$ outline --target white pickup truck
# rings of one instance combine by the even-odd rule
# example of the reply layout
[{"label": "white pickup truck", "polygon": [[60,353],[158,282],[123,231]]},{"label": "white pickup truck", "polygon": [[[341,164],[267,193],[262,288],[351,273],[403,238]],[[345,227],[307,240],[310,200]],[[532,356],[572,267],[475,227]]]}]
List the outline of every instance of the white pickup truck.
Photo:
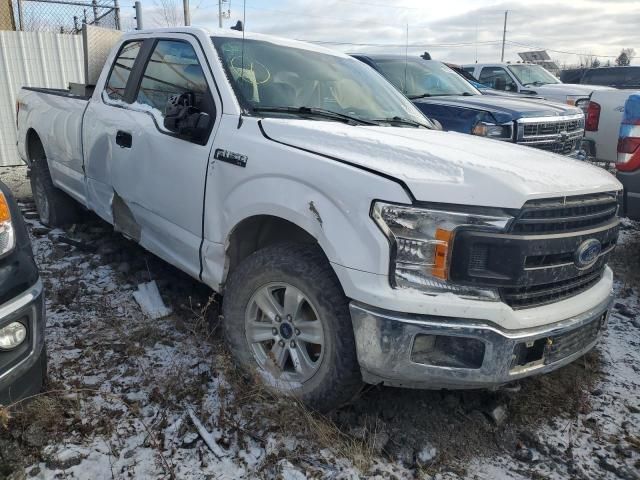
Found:
[{"label": "white pickup truck", "polygon": [[615,164],[618,178],[624,186],[624,193],[621,199],[622,214],[634,220],[640,220],[640,90],[614,90],[594,92],[591,96],[586,115],[585,136],[581,145],[589,157],[598,162],[603,162],[611,165]]},{"label": "white pickup truck", "polygon": [[510,92],[515,92],[525,95],[534,95],[541,96],[545,99],[576,106],[585,109],[591,93],[595,91],[613,91],[614,89],[610,87],[594,85],[572,84],[563,83],[541,65],[526,63],[498,63],[494,64],[470,64],[462,67],[482,83],[494,89]]},{"label": "white pickup truck", "polygon": [[612,298],[612,273],[606,261],[618,238],[617,199],[621,184],[606,171],[550,153],[456,133],[438,131],[383,77],[357,60],[317,46],[255,34],[178,27],[125,34],[112,51],[89,99],[64,91],[24,88],[19,97],[19,152],[31,169],[34,198],[43,222],[50,225],[71,221],[74,201],[102,217],[129,238],[223,294],[223,314],[226,337],[237,364],[246,372],[259,374],[274,389],[292,394],[323,411],[350,400],[363,383],[429,388],[470,388],[493,387],[568,364],[593,347],[606,323]]}]

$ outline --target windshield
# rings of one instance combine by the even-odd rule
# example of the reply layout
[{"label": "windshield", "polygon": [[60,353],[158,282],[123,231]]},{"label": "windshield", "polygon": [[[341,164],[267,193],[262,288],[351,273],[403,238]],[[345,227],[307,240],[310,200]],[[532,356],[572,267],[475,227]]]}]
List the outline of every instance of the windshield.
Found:
[{"label": "windshield", "polygon": [[545,69],[538,65],[521,64],[517,65],[509,65],[508,67],[510,70],[516,77],[523,86],[532,85],[540,85],[561,83],[558,79]]},{"label": "windshield", "polygon": [[[405,98],[398,92],[381,76],[369,67],[354,59],[276,44],[263,40],[244,39],[244,52],[241,38],[214,37],[213,41],[238,98],[245,107],[272,115],[295,114],[294,109],[304,107],[305,116],[318,111],[329,112],[364,120],[403,119],[430,126],[429,121]],[[265,111],[273,108],[290,109],[289,112]]]},{"label": "windshield", "polygon": [[451,69],[441,62],[412,59],[407,60],[398,58],[399,59],[373,59],[383,75],[401,91],[410,98],[415,98],[425,96],[476,95],[480,94],[472,85]]}]

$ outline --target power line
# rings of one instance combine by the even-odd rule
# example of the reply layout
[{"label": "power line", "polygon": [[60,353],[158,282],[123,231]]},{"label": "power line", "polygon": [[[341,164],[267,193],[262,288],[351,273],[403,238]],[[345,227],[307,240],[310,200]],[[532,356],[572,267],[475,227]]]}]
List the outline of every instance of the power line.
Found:
[{"label": "power line", "polygon": [[619,55],[598,55],[590,53],[580,52],[574,52],[559,50],[538,46],[530,45],[508,40],[507,43],[523,47],[541,50],[545,50],[557,53],[573,55],[581,56],[586,55],[593,55],[598,57],[611,58],[617,58]]},{"label": "power line", "polygon": [[[405,48],[407,44],[374,43],[351,42],[339,41],[308,40],[306,39],[296,39],[296,40],[311,43],[325,45],[365,46],[376,47],[382,47]],[[492,41],[472,42],[442,43],[416,44],[408,44],[408,48],[435,48],[440,47],[444,48],[449,47],[473,46],[478,44],[483,45],[497,44],[501,43],[501,40],[490,40]]]}]

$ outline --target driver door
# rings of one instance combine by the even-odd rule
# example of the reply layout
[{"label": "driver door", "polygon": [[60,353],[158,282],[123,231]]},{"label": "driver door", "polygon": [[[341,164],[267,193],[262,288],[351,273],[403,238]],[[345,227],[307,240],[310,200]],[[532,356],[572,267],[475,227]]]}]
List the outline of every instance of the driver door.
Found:
[{"label": "driver door", "polygon": [[[115,107],[125,110],[118,118],[119,122],[115,134],[111,169],[114,194],[112,205],[114,226],[130,236],[138,235],[138,243],[196,278],[200,275],[200,247],[202,239],[204,196],[209,158],[221,110],[218,98],[212,95],[213,80],[199,45],[188,35],[173,35],[167,38],[154,39],[147,58],[141,59],[132,72],[134,88],[130,92],[131,105]],[[196,139],[170,132],[164,125],[165,111],[169,97],[184,93],[193,93],[194,107],[210,116],[209,127],[205,137]]]}]

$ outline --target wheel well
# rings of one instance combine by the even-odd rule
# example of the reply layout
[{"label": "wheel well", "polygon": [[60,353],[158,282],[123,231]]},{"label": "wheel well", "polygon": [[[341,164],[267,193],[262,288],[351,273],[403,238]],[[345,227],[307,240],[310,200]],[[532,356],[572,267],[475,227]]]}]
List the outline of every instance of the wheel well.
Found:
[{"label": "wheel well", "polygon": [[26,149],[27,159],[32,163],[40,159],[45,159],[46,157],[43,144],[37,132],[33,129],[29,129],[27,133],[26,140]]},{"label": "wheel well", "polygon": [[316,238],[294,223],[278,217],[266,215],[261,215],[248,218],[239,223],[230,234],[226,250],[226,267],[225,276],[247,257],[256,251],[273,244],[285,242],[290,242],[312,244],[317,244]]}]

